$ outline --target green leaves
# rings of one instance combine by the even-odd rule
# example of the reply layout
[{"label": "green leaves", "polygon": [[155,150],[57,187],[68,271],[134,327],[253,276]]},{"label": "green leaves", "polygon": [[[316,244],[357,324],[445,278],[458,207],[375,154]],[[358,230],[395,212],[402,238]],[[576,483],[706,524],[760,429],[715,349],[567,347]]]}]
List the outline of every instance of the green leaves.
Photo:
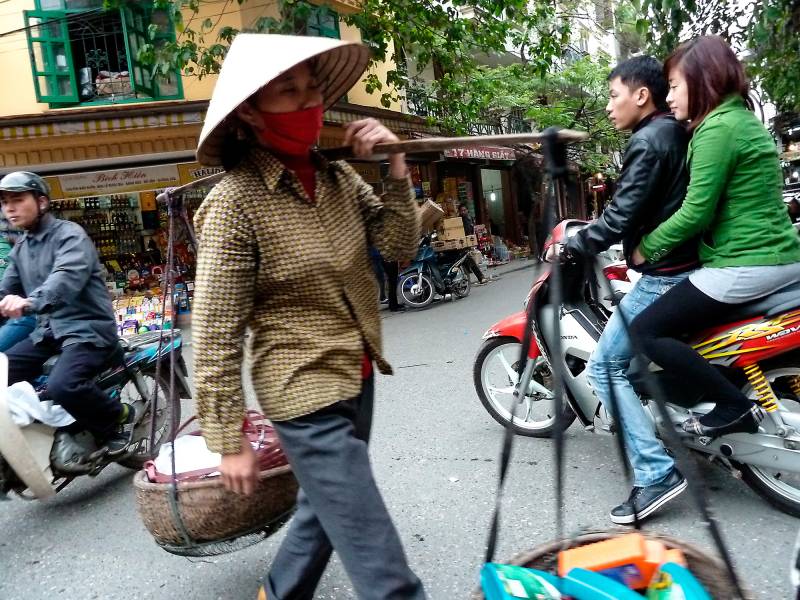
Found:
[{"label": "green leaves", "polygon": [[[699,3],[694,0],[642,0],[643,19],[648,16],[652,25],[647,28],[646,35],[650,52],[663,57],[673,50],[680,40],[706,34],[722,35],[736,50],[749,49],[750,53],[745,65],[751,79],[763,89],[769,99],[782,111],[800,111],[800,91],[797,80],[800,69],[800,4],[795,0],[767,0],[759,1],[705,0]],[[641,32],[638,20],[636,30]]]}]

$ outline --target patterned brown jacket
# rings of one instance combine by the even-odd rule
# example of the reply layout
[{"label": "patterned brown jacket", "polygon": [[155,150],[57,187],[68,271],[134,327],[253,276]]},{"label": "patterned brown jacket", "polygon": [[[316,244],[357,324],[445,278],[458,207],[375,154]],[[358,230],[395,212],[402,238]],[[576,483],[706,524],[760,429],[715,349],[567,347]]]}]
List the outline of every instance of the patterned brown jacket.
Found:
[{"label": "patterned brown jacket", "polygon": [[369,185],[345,162],[327,162],[317,155],[316,200],[311,201],[296,176],[266,150],[256,148],[212,189],[195,216],[199,245],[193,312],[194,372],[198,414],[209,449],[226,455],[239,452],[245,405],[242,381],[245,330],[252,332],[247,350],[257,399],[267,417],[276,421],[293,419],[357,395],[361,388],[361,362],[365,350],[384,374],[391,374],[391,367],[383,357],[376,285],[368,249],[373,244],[387,260],[401,260],[414,257],[419,241],[418,214],[409,179],[387,179],[385,196],[380,200]]}]

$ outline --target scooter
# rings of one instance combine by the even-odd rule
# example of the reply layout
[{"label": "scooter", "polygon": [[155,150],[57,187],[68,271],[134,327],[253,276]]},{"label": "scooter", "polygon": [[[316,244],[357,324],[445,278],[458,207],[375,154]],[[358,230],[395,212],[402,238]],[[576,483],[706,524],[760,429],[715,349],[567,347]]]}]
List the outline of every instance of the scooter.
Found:
[{"label": "scooter", "polygon": [[397,289],[397,296],[402,303],[411,308],[422,308],[429,305],[437,294],[444,296],[451,294],[453,299],[467,297],[471,288],[469,272],[464,264],[469,254],[469,248],[438,253],[431,247],[431,236],[425,236],[421,242],[416,256],[409,266],[400,273]]},{"label": "scooter", "polygon": [[[707,413],[714,407],[698,391],[652,365],[634,361],[629,376],[656,428],[674,427],[686,445],[723,465],[781,511],[800,517],[800,284],[795,284],[765,298],[740,306],[728,323],[691,335],[691,343],[703,357],[718,367],[767,413],[756,434],[736,433],[712,438],[685,433],[680,426],[685,419]],[[576,418],[587,431],[613,431],[613,421],[595,395],[587,378],[587,364],[612,310],[606,302],[618,300],[607,284],[610,278],[620,279],[623,269],[618,265],[595,266],[588,274],[583,264],[566,264],[562,266],[563,302],[559,307],[552,304],[550,267],[545,265],[525,300],[534,303],[533,339],[522,376],[522,389],[528,390],[512,424],[516,434],[549,438],[555,431],[552,361],[559,360],[565,377],[565,399],[561,422],[567,428]],[[474,383],[481,402],[494,419],[505,426],[510,423],[514,389],[518,379],[516,369],[527,318],[522,310],[487,329],[473,367]],[[646,369],[656,378],[666,397],[670,423],[663,422],[646,386]],[[557,225],[547,245],[562,243],[587,223],[570,219]],[[552,331],[556,313],[560,322],[560,340],[556,345]]]},{"label": "scooter", "polygon": [[[182,336],[176,329],[171,336],[166,331],[159,353],[159,332],[152,332],[121,340],[108,361],[108,369],[97,378],[98,385],[108,394],[134,407],[137,417],[132,441],[125,455],[117,458],[108,457],[106,448],[98,448],[90,433],[83,431],[73,431],[74,427],[56,429],[37,421],[21,428],[12,418],[7,391],[8,359],[0,352],[0,500],[11,491],[25,498],[42,500],[53,496],[80,475],[97,476],[108,464],[117,463],[132,469],[140,469],[146,461],[155,458],[161,445],[172,438],[174,425],[180,422],[180,398],[191,398],[185,363],[181,354]],[[45,363],[42,376],[33,384],[40,399],[47,400],[47,378],[59,356],[55,356]],[[171,396],[169,363],[174,352],[175,378]],[[157,377],[156,362],[160,353],[163,364]],[[151,421],[155,411],[155,432],[151,441]],[[81,454],[81,461],[70,461],[77,456],[68,454],[73,451]],[[155,410],[152,404],[156,387],[157,391]]]}]

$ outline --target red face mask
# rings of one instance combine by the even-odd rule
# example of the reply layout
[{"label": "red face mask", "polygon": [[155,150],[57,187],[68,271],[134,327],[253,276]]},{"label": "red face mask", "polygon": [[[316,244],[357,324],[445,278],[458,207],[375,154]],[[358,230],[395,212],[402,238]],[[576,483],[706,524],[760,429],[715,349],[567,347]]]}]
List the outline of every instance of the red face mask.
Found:
[{"label": "red face mask", "polygon": [[279,153],[288,155],[305,156],[317,140],[322,129],[324,108],[320,105],[303,110],[281,113],[274,113],[259,111],[266,128],[256,133],[262,142]]}]

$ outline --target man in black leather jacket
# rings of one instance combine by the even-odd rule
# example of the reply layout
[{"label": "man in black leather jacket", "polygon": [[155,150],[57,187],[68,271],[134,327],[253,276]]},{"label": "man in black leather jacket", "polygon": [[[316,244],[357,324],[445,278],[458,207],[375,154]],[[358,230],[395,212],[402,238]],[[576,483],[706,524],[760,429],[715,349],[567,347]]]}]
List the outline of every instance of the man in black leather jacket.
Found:
[{"label": "man in black leather jacket", "polygon": [[[688,179],[685,161],[689,135],[666,109],[667,83],[662,73],[662,66],[655,58],[642,56],[618,64],[609,76],[610,99],[606,109],[617,130],[632,130],[613,200],[597,220],[568,240],[563,250],[563,258],[570,260],[588,258],[621,241],[629,267],[634,268],[630,258],[642,237],[672,215],[684,200]],[[634,487],[628,499],[610,512],[613,523],[626,524],[634,522],[634,505],[640,518],[645,518],[683,491],[688,484],[655,436],[654,427],[626,375],[634,354],[619,312],[624,312],[629,324],[635,316],[688,274],[697,264],[697,242],[693,241],[677,249],[657,263],[640,265],[642,276],[622,301],[608,323],[589,362],[588,376],[599,399],[609,409],[610,385],[614,389],[623,427],[628,457],[634,472]]]}]

